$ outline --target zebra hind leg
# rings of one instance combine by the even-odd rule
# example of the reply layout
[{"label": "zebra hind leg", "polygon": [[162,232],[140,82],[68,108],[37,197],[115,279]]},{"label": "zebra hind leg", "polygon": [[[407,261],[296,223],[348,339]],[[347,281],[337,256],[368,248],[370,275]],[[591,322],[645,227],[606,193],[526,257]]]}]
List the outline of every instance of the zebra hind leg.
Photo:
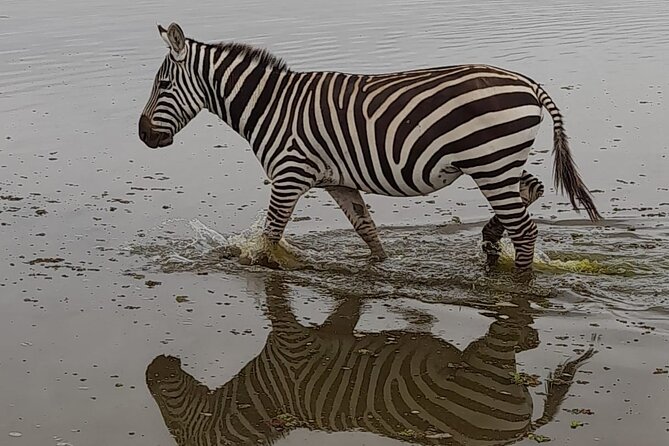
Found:
[{"label": "zebra hind leg", "polygon": [[475,178],[480,189],[491,205],[497,218],[512,240],[515,250],[515,267],[520,272],[531,271],[534,255],[534,248],[537,236],[537,226],[531,219],[520,193],[520,179],[510,183],[504,180],[492,183]]},{"label": "zebra hind leg", "polygon": [[375,224],[363,199],[358,190],[340,186],[325,188],[337,203],[351,223],[357,233],[365,242],[371,251],[372,257],[380,261],[387,257],[380,241],[377,229]]},{"label": "zebra hind leg", "polygon": [[[483,240],[482,245],[482,249],[486,255],[488,266],[494,266],[498,261],[501,251],[499,244],[505,229],[496,214],[487,222],[482,231]],[[543,195],[544,191],[544,187],[542,182],[527,171],[523,171],[520,181],[520,192],[521,198],[526,208],[528,207]]]}]

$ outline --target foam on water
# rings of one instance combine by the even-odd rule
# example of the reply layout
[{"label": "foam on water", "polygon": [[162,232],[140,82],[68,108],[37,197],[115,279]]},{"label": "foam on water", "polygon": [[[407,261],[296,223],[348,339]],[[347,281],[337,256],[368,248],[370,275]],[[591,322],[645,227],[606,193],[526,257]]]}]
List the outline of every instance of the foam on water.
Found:
[{"label": "foam on water", "polygon": [[[318,260],[306,252],[288,243],[285,239],[281,240],[278,246],[272,246],[262,233],[265,219],[264,213],[260,213],[249,228],[237,234],[225,236],[206,225],[197,218],[189,220],[188,224],[194,233],[194,244],[201,247],[205,250],[227,250],[232,255],[239,258],[240,263],[250,265],[277,266],[283,269],[299,269],[307,266],[305,262]],[[537,246],[535,251],[534,262],[535,267],[585,273],[612,273],[616,271],[595,260],[585,258],[578,260],[553,260]],[[515,252],[512,242],[507,238],[503,238],[500,243],[501,251],[500,261],[503,267],[512,266]],[[177,262],[183,261],[187,263],[192,261],[175,253],[170,259]]]},{"label": "foam on water", "polygon": [[[575,273],[592,274],[623,275],[630,275],[635,273],[622,265],[612,265],[603,263],[597,260],[587,258],[564,260],[556,259],[552,259],[538,247],[536,246],[533,265],[537,269],[543,271],[549,271],[556,272],[563,271]],[[512,265],[515,257],[515,251],[511,240],[507,238],[503,238],[500,243],[501,251],[500,261],[506,266]]]},{"label": "foam on water", "polygon": [[[273,245],[263,234],[263,230],[265,219],[264,213],[260,213],[250,227],[238,234],[225,236],[206,225],[198,219],[190,219],[188,223],[194,234],[193,246],[201,248],[203,255],[210,251],[215,251],[221,253],[227,253],[229,257],[237,257],[240,263],[246,265],[257,265],[280,268],[288,270],[302,268],[305,264],[305,254],[295,247],[291,245],[283,238],[278,245]],[[193,262],[193,260],[174,253],[168,260],[180,262],[180,261]]]}]

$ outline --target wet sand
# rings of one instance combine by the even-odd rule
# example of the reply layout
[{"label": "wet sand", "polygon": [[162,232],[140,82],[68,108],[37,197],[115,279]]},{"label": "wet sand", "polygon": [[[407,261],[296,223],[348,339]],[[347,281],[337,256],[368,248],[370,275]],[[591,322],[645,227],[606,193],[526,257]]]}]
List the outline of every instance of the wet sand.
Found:
[{"label": "wet sand", "polygon": [[[668,148],[665,136],[669,7],[661,1],[613,2],[605,7],[574,2],[393,2],[285,2],[281,8],[257,0],[233,5],[210,1],[194,6],[144,1],[115,3],[69,0],[60,3],[8,2],[0,8],[0,432],[0,445],[202,445],[206,436],[243,429],[225,423],[245,413],[257,430],[277,445],[319,444],[324,445],[477,444],[494,435],[498,443],[534,444],[543,437],[521,438],[531,430],[557,445],[656,445],[669,443],[669,241]],[[564,113],[575,156],[606,220],[596,228],[584,221],[552,190],[531,209],[540,222],[539,248],[543,254],[532,287],[519,286],[504,265],[497,274],[486,274],[478,249],[480,227],[491,214],[468,178],[433,196],[408,199],[368,198],[390,257],[376,265],[329,198],[317,190],[301,200],[287,237],[306,257],[306,268],[285,272],[241,264],[235,252],[255,244],[253,226],[269,197],[262,173],[245,142],[212,117],[202,115],[180,133],[171,149],[148,151],[136,136],[136,123],[165,50],[154,24],[178,20],[189,35],[205,40],[232,39],[265,45],[295,68],[372,72],[481,61],[520,71],[542,82]],[[232,389],[245,396],[254,388],[240,379],[282,334],[281,317],[294,313],[291,331],[341,349],[351,363],[342,365],[293,346],[295,356],[310,358],[323,383],[357,372],[407,386],[366,392],[379,403],[371,417],[342,403],[354,397],[306,392],[296,374],[256,368],[292,391],[292,397],[263,390],[275,399],[257,403],[210,398],[219,411],[174,403],[196,416],[181,419],[160,408],[161,384],[187,374],[210,389]],[[431,345],[446,357],[430,375],[444,378],[443,386],[462,385],[425,411],[404,403],[426,374],[387,370],[386,354],[417,356]],[[527,423],[543,418],[549,375],[592,349],[594,354],[552,388],[566,390],[563,403],[534,430]],[[545,123],[529,164],[530,170],[550,186],[550,130]],[[505,345],[502,359],[477,362],[477,345]],[[343,405],[325,417],[307,407],[336,405]],[[511,410],[518,438],[503,433]],[[327,317],[346,308],[344,329]],[[178,443],[179,429],[200,435]],[[488,387],[470,387],[484,376],[493,379]],[[380,409],[391,401],[399,408],[393,415]],[[473,424],[458,424],[457,410],[464,414]],[[482,427],[500,422],[496,435]],[[504,400],[515,395],[514,409]]]}]

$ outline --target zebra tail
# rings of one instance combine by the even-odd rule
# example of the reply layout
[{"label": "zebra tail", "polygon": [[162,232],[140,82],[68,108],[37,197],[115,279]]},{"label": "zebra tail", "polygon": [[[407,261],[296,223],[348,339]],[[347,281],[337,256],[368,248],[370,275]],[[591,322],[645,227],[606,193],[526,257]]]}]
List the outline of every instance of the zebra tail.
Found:
[{"label": "zebra tail", "polygon": [[555,371],[549,375],[545,388],[545,394],[546,394],[542,416],[533,422],[532,426],[535,430],[545,425],[554,419],[568,392],[573,382],[576,371],[582,365],[596,353],[594,349],[590,348],[577,358],[558,365]]},{"label": "zebra tail", "polygon": [[554,126],[554,171],[553,175],[556,189],[562,193],[567,192],[571,203],[574,209],[578,212],[577,200],[584,207],[588,214],[591,221],[601,220],[602,217],[596,208],[592,195],[584,183],[578,171],[570,149],[567,136],[564,128],[562,115],[556,105],[544,90],[537,86],[538,97],[543,106],[550,114],[553,120]]}]

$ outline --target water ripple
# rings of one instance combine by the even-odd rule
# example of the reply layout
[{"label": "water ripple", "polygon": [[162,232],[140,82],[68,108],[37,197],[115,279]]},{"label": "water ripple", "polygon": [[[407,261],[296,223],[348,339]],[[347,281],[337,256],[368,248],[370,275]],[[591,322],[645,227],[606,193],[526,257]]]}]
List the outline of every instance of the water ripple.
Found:
[{"label": "water ripple", "polygon": [[[638,230],[631,239],[623,222],[612,221],[596,229],[577,223],[540,226],[539,252],[535,263],[536,277],[531,285],[517,282],[512,270],[512,251],[507,244],[499,271],[486,274],[483,259],[478,250],[480,225],[459,225],[384,227],[381,232],[389,258],[381,263],[369,262],[366,250],[353,231],[338,230],[300,236],[290,240],[297,247],[303,266],[284,273],[303,284],[333,292],[360,295],[403,297],[433,302],[473,305],[490,305],[511,295],[521,295],[535,301],[560,300],[571,293],[585,302],[595,303],[611,311],[623,310],[640,311],[669,305],[669,262],[664,258],[669,240],[659,235],[657,229]],[[240,252],[260,252],[260,220],[243,234],[224,236],[195,219],[187,224],[193,236],[184,238],[183,220],[156,232],[150,237],[129,246],[127,251],[150,259],[147,268],[170,272],[221,272],[234,274],[263,267],[242,265],[239,261]]]}]

